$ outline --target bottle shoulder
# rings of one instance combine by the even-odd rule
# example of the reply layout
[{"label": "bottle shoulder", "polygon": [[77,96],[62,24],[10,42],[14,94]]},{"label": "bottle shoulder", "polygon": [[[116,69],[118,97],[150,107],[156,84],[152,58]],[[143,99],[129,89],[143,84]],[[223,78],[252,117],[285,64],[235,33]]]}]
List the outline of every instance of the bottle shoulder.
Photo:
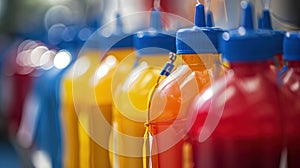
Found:
[{"label": "bottle shoulder", "polygon": [[[190,133],[192,135],[199,135],[202,128],[209,127],[211,132],[212,132],[219,127],[227,128],[233,130],[235,126],[247,127],[251,131],[250,127],[253,127],[253,124],[260,121],[275,121],[274,124],[279,124],[281,114],[280,99],[280,89],[277,84],[275,79],[269,77],[263,74],[259,74],[248,78],[237,76],[232,72],[229,72],[201,94],[196,97],[190,109],[190,113],[189,117],[190,123],[193,123]],[[244,133],[236,131],[237,134],[242,134]]]}]

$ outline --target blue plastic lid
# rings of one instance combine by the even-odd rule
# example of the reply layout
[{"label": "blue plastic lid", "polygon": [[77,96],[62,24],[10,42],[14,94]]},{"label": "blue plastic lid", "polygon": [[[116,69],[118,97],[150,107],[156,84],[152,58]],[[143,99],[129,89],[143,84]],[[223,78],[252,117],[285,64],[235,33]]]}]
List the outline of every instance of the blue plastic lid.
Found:
[{"label": "blue plastic lid", "polygon": [[284,59],[287,60],[291,60],[300,61],[300,31],[296,32],[290,32],[286,33],[285,37],[284,38],[284,42],[283,49]]},{"label": "blue plastic lid", "polygon": [[167,54],[170,52],[174,52],[176,51],[175,40],[175,35],[154,31],[144,31],[146,32],[141,31],[134,35],[134,47],[137,52],[137,56],[145,56],[161,54]]},{"label": "blue plastic lid", "polygon": [[252,12],[252,7],[250,3],[242,0],[241,5],[242,10],[241,11],[242,16],[241,19],[241,27],[235,30],[224,33],[220,39],[220,49],[222,52],[223,59],[224,59],[230,62],[240,62],[255,61],[272,59],[275,54],[274,49],[276,45],[274,42],[274,32],[269,30],[254,30]]},{"label": "blue plastic lid", "polygon": [[274,36],[273,34],[275,48],[274,49],[276,54],[279,53],[283,53],[283,43],[285,32],[286,31],[280,30],[273,30]]},{"label": "blue plastic lid", "polygon": [[282,53],[283,51],[283,42],[285,31],[279,30],[273,30],[272,26],[271,18],[270,15],[270,11],[266,9],[265,8],[262,12],[262,17],[259,18],[259,29],[272,30],[274,33],[274,37],[275,49],[274,47],[275,53]]},{"label": "blue plastic lid", "polygon": [[159,11],[155,9],[151,11],[150,25],[150,29],[145,31],[141,31],[134,35],[133,39],[134,43],[134,47],[137,53],[137,57],[144,56],[163,54],[167,54],[170,52],[174,52],[176,51],[175,38],[175,34],[173,34],[169,32],[162,32],[162,25],[159,12]]},{"label": "blue plastic lid", "polygon": [[[203,4],[196,4],[196,9],[194,21],[195,26],[191,28],[183,29],[178,30],[177,33],[176,38],[176,42],[177,54],[186,54],[207,53],[219,53],[218,46],[218,41],[219,37],[223,31],[222,29],[210,27],[206,27],[206,24],[204,8]],[[211,26],[212,24],[212,15],[209,15],[210,19],[206,18]]]}]

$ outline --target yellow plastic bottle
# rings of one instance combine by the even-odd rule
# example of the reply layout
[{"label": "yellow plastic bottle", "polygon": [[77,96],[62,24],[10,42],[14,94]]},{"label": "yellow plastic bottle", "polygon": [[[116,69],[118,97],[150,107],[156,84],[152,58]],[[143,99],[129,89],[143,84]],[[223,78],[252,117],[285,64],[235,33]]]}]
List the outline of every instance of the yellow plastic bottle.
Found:
[{"label": "yellow plastic bottle", "polygon": [[[111,167],[109,162],[108,141],[110,131],[111,115],[111,104],[112,100],[110,87],[113,73],[121,60],[125,57],[134,52],[132,45],[132,36],[123,35],[112,35],[108,37],[93,35],[91,41],[87,42],[87,48],[82,51],[78,59],[64,78],[62,83],[63,91],[62,116],[64,131],[64,167],[100,167],[107,168]],[[100,40],[98,48],[89,48],[89,44],[94,45],[99,43],[93,41],[93,39],[97,39],[98,37]],[[100,58],[104,55],[103,59],[100,63]]]},{"label": "yellow plastic bottle", "polygon": [[[87,97],[91,97],[86,94],[93,91],[90,89],[86,88],[85,81],[88,81],[91,76],[96,69],[99,61],[100,52],[96,50],[94,51],[91,50],[82,56],[78,58],[75,63],[68,72],[67,72],[62,81],[62,106],[61,113],[63,132],[63,158],[64,156],[63,163],[64,167],[81,167],[82,164],[86,164],[86,166],[90,166],[89,163],[84,162],[83,157],[89,157],[80,154],[80,142],[78,141],[83,141],[83,137],[78,136],[84,132],[82,127],[79,123],[78,117],[79,113],[76,112],[80,109],[74,104],[79,101],[77,97],[75,102],[74,89],[78,89],[76,93],[77,96],[79,91],[84,92],[82,90],[87,91],[81,95],[85,97],[84,101],[79,104],[85,104],[88,102]],[[83,83],[81,88],[78,88],[77,82],[81,82]],[[88,145],[88,137],[84,140]],[[77,72],[81,69],[81,73]],[[76,83],[77,87],[74,87]],[[85,159],[88,160],[88,158]]]},{"label": "yellow plastic bottle", "polygon": [[185,128],[188,123],[186,123],[189,107],[196,95],[198,94],[206,88],[212,83],[213,75],[216,67],[216,63],[219,59],[220,55],[217,49],[217,43],[219,35],[221,35],[222,30],[217,28],[206,27],[205,20],[204,7],[201,3],[196,6],[195,25],[193,28],[182,29],[177,32],[176,40],[177,52],[178,57],[182,58],[183,64],[177,67],[173,73],[172,73],[159,84],[153,93],[149,114],[149,129],[152,136],[151,155],[152,167],[157,168],[169,167],[176,168],[181,168],[185,165],[191,165],[188,163],[184,163],[185,158],[190,158],[191,156],[184,155],[184,143],[186,138],[185,134],[186,132]]},{"label": "yellow plastic bottle", "polygon": [[[137,57],[135,66],[127,77],[123,85],[115,89],[113,96],[113,111],[112,124],[114,129],[111,133],[111,146],[113,149],[114,153],[111,160],[113,163],[114,167],[125,168],[131,167],[138,168],[143,167],[143,138],[145,131],[144,123],[145,123],[147,119],[148,99],[152,89],[156,83],[161,71],[165,64],[169,59],[168,55],[170,51],[175,51],[175,37],[155,31],[143,31],[137,33],[134,37],[134,44]],[[159,13],[156,11],[152,11],[152,18]]]}]

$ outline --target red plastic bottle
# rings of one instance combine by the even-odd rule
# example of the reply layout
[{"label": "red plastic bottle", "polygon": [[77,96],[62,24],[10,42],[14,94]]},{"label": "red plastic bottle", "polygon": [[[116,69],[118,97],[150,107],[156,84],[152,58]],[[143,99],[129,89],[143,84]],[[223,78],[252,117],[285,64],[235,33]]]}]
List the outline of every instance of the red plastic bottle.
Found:
[{"label": "red plastic bottle", "polygon": [[252,7],[248,2],[244,1],[241,3],[242,9],[242,26],[236,30],[225,33],[220,41],[220,49],[222,53],[223,59],[227,59],[230,64],[230,70],[202,94],[197,97],[191,107],[191,114],[188,119],[192,126],[188,133],[190,142],[192,146],[192,166],[199,168],[270,168],[279,167],[283,143],[283,126],[281,101],[282,95],[281,89],[276,82],[276,76],[269,66],[275,53],[272,32],[267,30],[253,30]]},{"label": "red plastic bottle", "polygon": [[28,40],[18,41],[15,44],[15,45],[9,54],[10,54],[5,61],[4,72],[6,83],[5,88],[4,88],[7,92],[6,98],[8,103],[7,108],[8,112],[9,128],[10,133],[14,136],[20,124],[22,116],[22,112],[25,100],[30,91],[33,79],[36,74],[36,69],[39,65],[39,61],[36,61],[40,55],[48,49],[41,43],[36,41]]},{"label": "red plastic bottle", "polygon": [[289,104],[285,106],[290,109],[286,114],[286,127],[287,147],[287,164],[289,168],[297,168],[300,166],[300,162],[299,158],[300,154],[300,129],[299,131],[300,125],[300,106],[299,102],[300,98],[300,32],[294,32],[290,33],[287,33],[284,39],[284,58],[287,62],[288,70],[284,76],[282,80],[283,86],[288,88],[290,92],[295,97],[292,99],[287,99]]}]

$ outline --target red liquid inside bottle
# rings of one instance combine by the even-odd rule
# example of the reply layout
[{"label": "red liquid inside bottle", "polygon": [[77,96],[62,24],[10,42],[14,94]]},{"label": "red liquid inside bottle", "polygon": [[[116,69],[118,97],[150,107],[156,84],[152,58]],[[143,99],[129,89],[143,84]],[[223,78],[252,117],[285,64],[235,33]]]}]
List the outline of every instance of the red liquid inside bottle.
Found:
[{"label": "red liquid inside bottle", "polygon": [[[276,83],[276,79],[273,72],[269,69],[268,62],[264,62],[248,63],[237,63],[231,64],[231,70],[213,86],[196,99],[192,111],[196,113],[197,117],[189,133],[190,141],[193,148],[193,155],[194,167],[218,168],[259,167],[279,167],[282,148],[282,114],[280,104],[280,90]],[[214,87],[219,84],[218,88]]]},{"label": "red liquid inside bottle", "polygon": [[288,88],[290,94],[292,95],[290,99],[286,99],[285,101],[287,105],[285,107],[289,110],[285,114],[286,124],[285,131],[287,155],[287,168],[296,168],[300,166],[300,162],[299,158],[300,154],[300,144],[299,146],[300,138],[300,132],[299,128],[300,124],[299,122],[300,118],[300,105],[299,101],[300,97],[300,54],[299,50],[300,44],[300,39],[299,32],[291,32],[286,34],[284,38],[284,46],[283,44],[284,52],[284,58],[287,62],[288,70],[284,75],[282,79],[282,83],[284,87]]}]

